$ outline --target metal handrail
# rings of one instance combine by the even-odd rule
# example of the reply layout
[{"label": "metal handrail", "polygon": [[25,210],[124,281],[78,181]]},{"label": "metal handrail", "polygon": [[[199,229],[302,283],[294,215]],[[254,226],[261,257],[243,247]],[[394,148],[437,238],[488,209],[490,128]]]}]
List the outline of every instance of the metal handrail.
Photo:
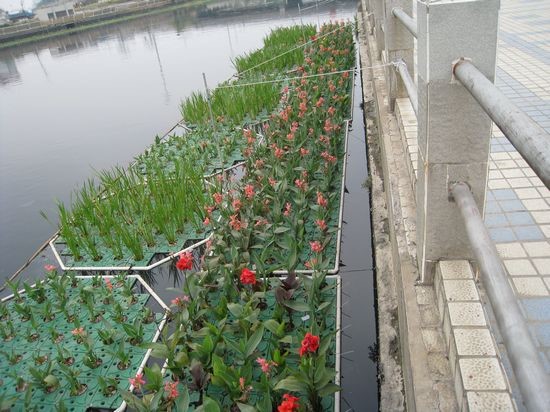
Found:
[{"label": "metal handrail", "polygon": [[397,18],[414,37],[417,38],[417,24],[416,20],[411,17],[406,13],[400,7],[396,7],[391,10],[392,15]]},{"label": "metal handrail", "polygon": [[453,74],[472,95],[488,115],[497,125],[539,177],[548,189],[550,186],[550,135],[540,126],[511,101],[468,60],[461,59],[453,65]]},{"label": "metal handrail", "polygon": [[408,70],[406,63],[402,60],[394,62],[396,69],[400,75],[407,91],[408,96],[414,111],[418,117],[418,93],[417,88]]},{"label": "metal handrail", "polygon": [[525,405],[529,411],[550,411],[550,379],[543,366],[536,347],[522,315],[517,301],[509,283],[504,266],[484,224],[470,189],[466,183],[461,182],[450,186],[452,196],[460,211],[466,227],[467,234],[482,275],[482,279],[507,350]]}]

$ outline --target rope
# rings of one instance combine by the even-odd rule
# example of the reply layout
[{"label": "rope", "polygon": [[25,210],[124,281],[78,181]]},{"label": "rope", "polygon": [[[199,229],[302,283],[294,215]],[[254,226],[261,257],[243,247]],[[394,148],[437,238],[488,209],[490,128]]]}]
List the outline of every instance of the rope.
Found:
[{"label": "rope", "polygon": [[[221,86],[217,86],[217,89],[221,89],[236,88],[247,86],[251,86],[263,84],[268,84],[281,82],[285,82],[295,80],[299,80],[309,78],[313,78],[340,74],[348,72],[352,72],[356,69],[348,69],[334,72],[324,73],[310,75],[291,77],[269,80],[253,82],[245,83],[238,83],[229,85]],[[389,63],[361,68],[360,71],[369,69],[380,68],[388,66],[395,65],[393,62]]]},{"label": "rope", "polygon": [[235,73],[237,74],[233,75],[238,77],[243,75],[243,74],[248,72],[267,63],[277,59],[289,53],[304,47],[318,40],[336,32],[341,29],[339,26],[338,28],[330,32],[324,34],[315,38],[314,40],[310,40],[307,42],[290,49],[280,54],[262,62],[248,69],[247,69],[240,73]]}]

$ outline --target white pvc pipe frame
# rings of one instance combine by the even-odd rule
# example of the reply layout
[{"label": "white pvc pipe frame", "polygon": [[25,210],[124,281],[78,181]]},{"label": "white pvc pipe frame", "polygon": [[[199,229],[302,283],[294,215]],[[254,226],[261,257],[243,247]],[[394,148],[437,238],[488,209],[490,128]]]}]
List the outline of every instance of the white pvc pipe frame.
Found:
[{"label": "white pvc pipe frame", "polygon": [[[127,278],[135,278],[147,291],[153,298],[164,310],[164,315],[151,342],[155,343],[159,338],[162,330],[167,322],[168,314],[170,312],[170,308],[166,305],[154,291],[139,275],[127,275]],[[142,372],[153,350],[150,347],[147,351],[136,373],[137,374]],[[114,412],[121,412],[125,410],[127,406],[126,402],[124,400],[121,405]],[[74,277],[78,279],[91,279],[95,276],[83,275]],[[1,299],[2,303],[13,298],[15,294],[12,294]],[[101,278],[113,278],[116,276],[110,275],[106,275]],[[134,389],[134,385],[130,385],[129,389],[130,393]],[[24,294],[26,290],[23,289],[18,292]],[[33,283],[30,288],[35,288],[36,283]]]}]

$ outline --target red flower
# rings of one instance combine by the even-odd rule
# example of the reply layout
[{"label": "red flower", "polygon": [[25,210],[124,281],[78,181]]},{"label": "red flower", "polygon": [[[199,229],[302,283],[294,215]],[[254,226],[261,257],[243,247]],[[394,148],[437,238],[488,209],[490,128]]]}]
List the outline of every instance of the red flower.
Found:
[{"label": "red flower", "polygon": [[177,387],[177,385],[180,383],[177,381],[173,382],[166,382],[164,388],[164,389],[167,394],[167,399],[169,400],[173,400],[177,398],[179,394]]},{"label": "red flower", "polygon": [[136,374],[135,378],[129,378],[129,381],[131,385],[135,388],[139,390],[146,382],[143,378],[143,374],[141,373],[137,373],[139,374]]},{"label": "red flower", "polygon": [[221,204],[223,197],[224,196],[220,193],[214,193],[213,196],[214,201],[217,205]]},{"label": "red flower", "polygon": [[110,279],[109,278],[105,278],[105,284],[107,289],[111,291],[113,288],[113,286]]},{"label": "red flower", "polygon": [[248,184],[247,184],[244,189],[246,198],[248,199],[252,199],[254,196],[254,188],[252,185]]},{"label": "red flower", "polygon": [[318,108],[322,106],[324,102],[324,98],[322,97],[320,97],[316,103],[317,104],[315,104],[317,108],[318,106]]},{"label": "red flower", "polygon": [[51,272],[55,270],[56,270],[56,266],[50,264],[46,264],[44,267],[44,268],[47,272]]},{"label": "red flower", "polygon": [[328,114],[331,116],[333,116],[335,114],[336,110],[334,107],[330,106],[328,110]]},{"label": "red flower", "polygon": [[248,284],[252,285],[256,284],[257,280],[256,279],[255,272],[254,272],[247,268],[243,268],[241,272],[240,279],[241,283],[244,284]]},{"label": "red flower", "polygon": [[299,189],[305,191],[307,188],[307,182],[306,184],[305,180],[297,179],[295,181],[295,186]]},{"label": "red flower", "polygon": [[328,206],[328,202],[321,192],[317,192],[317,204],[322,207],[326,208]]},{"label": "red flower", "polygon": [[315,221],[316,225],[318,226],[321,231],[323,231],[327,229],[327,225],[325,221],[326,220],[323,220],[319,219]]},{"label": "red flower", "polygon": [[193,258],[191,252],[187,252],[181,255],[180,256],[178,261],[176,264],[177,269],[182,270],[188,270],[192,269],[193,265]]},{"label": "red flower", "polygon": [[312,335],[310,332],[307,332],[304,338],[301,343],[301,347],[299,351],[300,356],[304,356],[308,352],[312,353],[316,352],[319,346],[320,340],[319,336]]},{"label": "red flower", "polygon": [[263,373],[269,373],[271,367],[273,366],[277,366],[277,363],[272,361],[269,361],[264,358],[258,357],[256,360],[256,361],[261,367]]},{"label": "red flower", "polygon": [[310,246],[312,251],[315,253],[320,253],[323,249],[323,248],[322,244],[318,241],[312,241],[314,242],[310,242]]},{"label": "red flower", "polygon": [[283,402],[278,406],[277,411],[278,412],[294,412],[298,410],[299,406],[299,398],[293,396],[289,394],[284,394],[283,397]]},{"label": "red flower", "polygon": [[288,202],[287,202],[285,206],[285,209],[283,213],[284,216],[289,216],[291,212],[292,205]]}]

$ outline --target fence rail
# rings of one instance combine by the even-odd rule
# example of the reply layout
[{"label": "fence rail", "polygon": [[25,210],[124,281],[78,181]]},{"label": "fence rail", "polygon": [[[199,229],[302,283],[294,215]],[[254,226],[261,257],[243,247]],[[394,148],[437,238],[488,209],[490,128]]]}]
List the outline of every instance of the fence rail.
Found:
[{"label": "fence rail", "polygon": [[514,146],[543,182],[547,188],[550,188],[550,135],[540,126],[512,102],[469,61],[463,59],[454,64],[453,71],[454,75],[471,94]]}]

